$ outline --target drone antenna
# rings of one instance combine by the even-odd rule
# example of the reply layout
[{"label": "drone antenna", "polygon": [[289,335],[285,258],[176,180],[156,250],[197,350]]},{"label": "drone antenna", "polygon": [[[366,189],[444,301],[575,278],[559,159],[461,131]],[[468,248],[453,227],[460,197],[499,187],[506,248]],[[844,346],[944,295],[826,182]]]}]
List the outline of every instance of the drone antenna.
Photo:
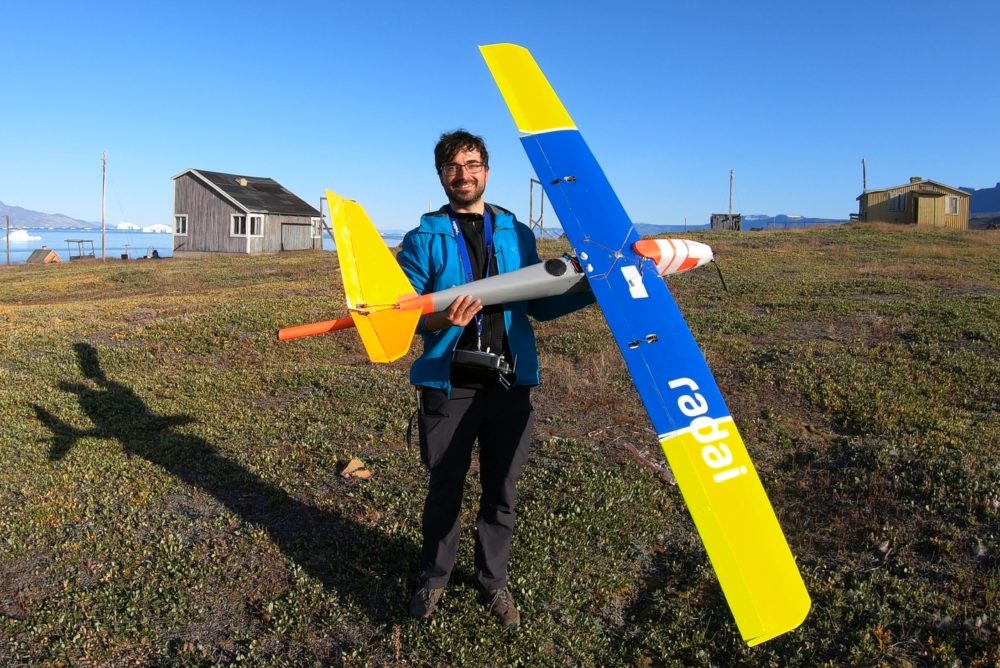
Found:
[{"label": "drone antenna", "polygon": [[721,267],[716,256],[713,255],[712,263],[716,266],[720,280],[724,289],[727,293],[729,292],[728,287],[724,279],[721,269]]}]

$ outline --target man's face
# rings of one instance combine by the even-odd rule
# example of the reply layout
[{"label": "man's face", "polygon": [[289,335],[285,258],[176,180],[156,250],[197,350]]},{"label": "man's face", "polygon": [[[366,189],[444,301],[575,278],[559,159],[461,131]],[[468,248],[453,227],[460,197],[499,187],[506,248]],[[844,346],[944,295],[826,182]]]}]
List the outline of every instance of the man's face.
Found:
[{"label": "man's face", "polygon": [[[456,209],[463,209],[473,207],[482,200],[489,174],[489,168],[484,165],[482,169],[476,173],[471,173],[464,166],[470,163],[483,163],[479,149],[460,150],[447,162],[443,166],[439,176],[445,192],[449,200]],[[449,173],[450,168],[454,173]]]}]

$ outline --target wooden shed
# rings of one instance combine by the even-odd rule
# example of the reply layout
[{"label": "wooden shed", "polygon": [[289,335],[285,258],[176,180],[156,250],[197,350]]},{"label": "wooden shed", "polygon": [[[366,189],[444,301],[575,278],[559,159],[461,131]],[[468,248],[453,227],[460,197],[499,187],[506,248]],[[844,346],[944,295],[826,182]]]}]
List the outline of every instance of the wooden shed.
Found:
[{"label": "wooden shed", "polygon": [[220,253],[253,255],[257,254],[322,249],[322,218],[320,212],[271,178],[246,176],[194,169],[189,169],[174,177],[174,217],[173,256],[180,257]]},{"label": "wooden shed", "polygon": [[62,261],[58,254],[53,250],[44,246],[34,250],[26,260],[26,264],[54,264],[61,263]]},{"label": "wooden shed", "polygon": [[969,229],[969,194],[964,190],[919,177],[912,177],[907,184],[879,190],[867,190],[859,196],[859,220],[869,222],[886,222],[961,229]]},{"label": "wooden shed", "polygon": [[741,231],[742,225],[742,214],[711,214],[710,219],[710,229],[714,230],[737,231]]}]

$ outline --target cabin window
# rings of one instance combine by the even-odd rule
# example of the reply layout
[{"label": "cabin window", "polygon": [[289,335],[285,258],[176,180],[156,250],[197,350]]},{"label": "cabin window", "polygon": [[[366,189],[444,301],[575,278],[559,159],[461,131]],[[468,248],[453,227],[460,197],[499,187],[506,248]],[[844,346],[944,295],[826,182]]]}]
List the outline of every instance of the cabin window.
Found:
[{"label": "cabin window", "polygon": [[956,196],[949,196],[947,200],[947,214],[952,215],[957,215],[959,212],[959,198]]},{"label": "cabin window", "polygon": [[232,221],[231,236],[246,236],[247,232],[247,219],[246,215],[238,214],[232,214]]},{"label": "cabin window", "polygon": [[188,217],[185,213],[180,215],[175,215],[175,221],[174,234],[186,237],[188,228]]},{"label": "cabin window", "polygon": [[322,218],[311,218],[312,228],[312,232],[311,236],[314,239],[322,238]]},{"label": "cabin window", "polygon": [[263,216],[257,215],[252,215],[249,217],[250,227],[249,236],[263,236]]},{"label": "cabin window", "polygon": [[906,194],[901,194],[894,196],[890,199],[890,210],[897,212],[902,212],[906,210]]}]

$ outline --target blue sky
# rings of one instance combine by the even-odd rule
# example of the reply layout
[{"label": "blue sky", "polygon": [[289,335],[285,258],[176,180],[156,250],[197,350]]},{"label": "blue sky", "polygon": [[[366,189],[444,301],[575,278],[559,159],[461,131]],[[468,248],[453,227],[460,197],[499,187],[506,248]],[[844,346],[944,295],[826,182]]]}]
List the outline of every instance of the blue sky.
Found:
[{"label": "blue sky", "polygon": [[101,152],[109,155],[108,223],[171,224],[174,176],[190,167],[274,178],[316,206],[326,187],[362,203],[381,229],[408,229],[423,211],[444,201],[431,161],[433,145],[442,131],[464,127],[487,138],[492,166],[487,198],[527,219],[530,169],[505,106],[478,52],[478,44],[513,41],[530,49],[576,122],[634,221],[658,224],[701,224],[728,207],[729,171],[735,170],[734,210],[746,214],[792,214],[844,218],[855,209],[866,158],[869,188],[893,186],[917,175],[956,186],[989,187],[1000,181],[1000,145],[997,29],[1000,5],[996,0],[940,2],[871,0],[736,2],[600,1],[463,3],[217,0],[7,2],[0,69],[0,202],[87,220],[100,220]]}]

